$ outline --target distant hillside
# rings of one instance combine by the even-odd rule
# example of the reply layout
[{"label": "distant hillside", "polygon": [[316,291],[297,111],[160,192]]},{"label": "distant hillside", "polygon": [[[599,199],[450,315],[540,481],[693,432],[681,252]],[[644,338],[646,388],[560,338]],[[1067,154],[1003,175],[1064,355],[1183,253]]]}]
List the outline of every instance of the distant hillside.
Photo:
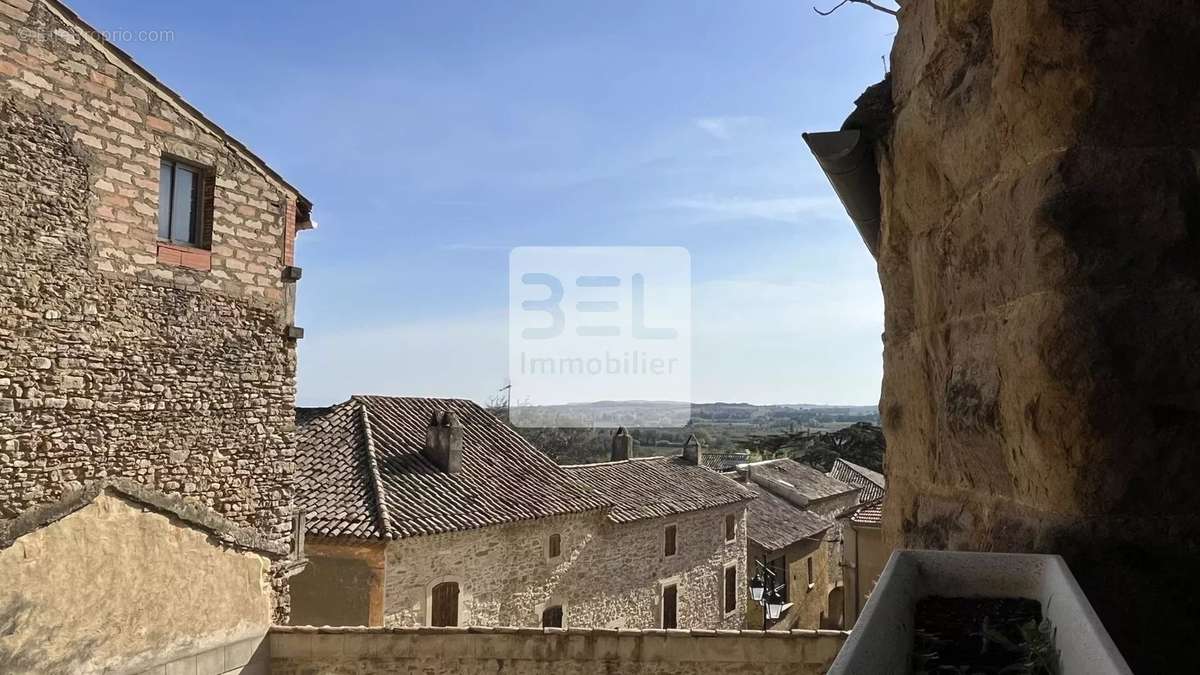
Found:
[{"label": "distant hillside", "polygon": [[[637,443],[636,453],[642,456],[678,454],[689,435],[695,434],[708,450],[723,452],[756,448],[766,437],[798,438],[802,434],[817,434],[843,429],[857,423],[878,426],[879,418],[876,406],[833,406],[802,404],[757,405],[740,403],[691,404],[691,422],[685,427],[638,427],[630,430]],[[612,401],[583,405],[541,406],[536,408],[536,418],[546,420],[546,427],[516,427],[517,431],[561,464],[606,461],[609,457],[611,436],[618,419],[627,419],[634,408],[641,417],[654,424],[655,415],[668,415],[670,408],[676,409],[685,404],[666,402],[624,402]],[[585,428],[565,428],[554,426],[554,420],[586,420],[592,426]],[[492,405],[492,411],[507,421],[504,405]],[[530,409],[524,408],[522,413],[528,420]]]}]

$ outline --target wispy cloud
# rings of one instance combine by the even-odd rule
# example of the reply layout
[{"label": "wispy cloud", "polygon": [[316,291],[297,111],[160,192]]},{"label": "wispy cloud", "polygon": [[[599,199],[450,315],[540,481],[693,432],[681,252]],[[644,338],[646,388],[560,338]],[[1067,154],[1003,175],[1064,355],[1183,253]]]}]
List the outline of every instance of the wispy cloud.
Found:
[{"label": "wispy cloud", "polygon": [[728,219],[760,219],[787,222],[797,222],[816,216],[836,215],[840,206],[838,200],[832,196],[807,197],[762,198],[722,197],[711,196],[668,200],[664,205],[666,208],[688,210],[709,218]]},{"label": "wispy cloud", "polygon": [[693,122],[696,127],[718,140],[725,141],[729,140],[739,131],[758,125],[763,121],[761,117],[747,116],[718,116],[696,118]]}]

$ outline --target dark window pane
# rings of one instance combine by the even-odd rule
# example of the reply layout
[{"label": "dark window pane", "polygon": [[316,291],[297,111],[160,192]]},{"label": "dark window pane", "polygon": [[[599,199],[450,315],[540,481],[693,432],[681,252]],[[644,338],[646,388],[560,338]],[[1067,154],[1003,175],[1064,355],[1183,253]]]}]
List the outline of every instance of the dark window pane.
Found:
[{"label": "dark window pane", "polygon": [[552,534],[549,539],[549,558],[558,558],[561,553],[561,538],[559,534]]},{"label": "dark window pane", "polygon": [[195,202],[196,174],[192,170],[176,164],[173,190],[171,228],[170,238],[174,241],[188,243],[194,242]]},{"label": "dark window pane", "polygon": [[662,627],[665,629],[678,628],[677,615],[677,587],[674,585],[664,587],[662,595]]},{"label": "dark window pane", "polygon": [[734,539],[736,535],[736,520],[734,515],[730,514],[726,516],[726,540],[729,541]]},{"label": "dark window pane", "polygon": [[737,606],[737,596],[738,592],[737,583],[737,572],[736,567],[730,567],[725,569],[724,584],[724,610],[726,613],[734,611]]},{"label": "dark window pane", "polygon": [[433,589],[431,601],[432,609],[430,622],[432,626],[458,626],[458,584],[454,582],[445,582],[436,585]]},{"label": "dark window pane", "polygon": [[664,555],[668,556],[676,555],[676,526],[672,525],[666,528],[665,533]]},{"label": "dark window pane", "polygon": [[170,239],[170,217],[171,207],[172,173],[173,164],[164,160],[160,165],[160,183],[159,206],[158,237],[164,239]]},{"label": "dark window pane", "polygon": [[542,627],[550,627],[563,628],[563,611],[561,606],[552,606],[545,609],[542,614]]}]

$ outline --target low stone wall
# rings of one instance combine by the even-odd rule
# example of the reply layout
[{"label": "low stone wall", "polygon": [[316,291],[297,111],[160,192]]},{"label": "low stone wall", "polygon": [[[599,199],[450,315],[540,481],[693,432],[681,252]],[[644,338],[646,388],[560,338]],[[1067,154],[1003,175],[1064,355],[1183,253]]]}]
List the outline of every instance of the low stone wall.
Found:
[{"label": "low stone wall", "polygon": [[848,634],[841,631],[796,630],[790,631],[571,629],[500,628],[339,628],[275,627],[269,636],[272,675],[371,675],[375,673],[437,675],[453,673],[467,675],[502,672],[511,675],[546,673],[577,675],[662,675],[719,674],[804,675],[825,673]]}]

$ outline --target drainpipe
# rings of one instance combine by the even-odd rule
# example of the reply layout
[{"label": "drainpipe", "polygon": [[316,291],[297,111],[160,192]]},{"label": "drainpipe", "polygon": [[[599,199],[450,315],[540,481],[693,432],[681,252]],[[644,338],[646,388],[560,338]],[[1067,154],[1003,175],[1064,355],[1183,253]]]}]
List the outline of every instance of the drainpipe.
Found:
[{"label": "drainpipe", "polygon": [[878,258],[881,215],[880,180],[874,157],[873,142],[858,129],[845,129],[840,131],[808,133],[802,135],[856,227],[872,256]]}]

